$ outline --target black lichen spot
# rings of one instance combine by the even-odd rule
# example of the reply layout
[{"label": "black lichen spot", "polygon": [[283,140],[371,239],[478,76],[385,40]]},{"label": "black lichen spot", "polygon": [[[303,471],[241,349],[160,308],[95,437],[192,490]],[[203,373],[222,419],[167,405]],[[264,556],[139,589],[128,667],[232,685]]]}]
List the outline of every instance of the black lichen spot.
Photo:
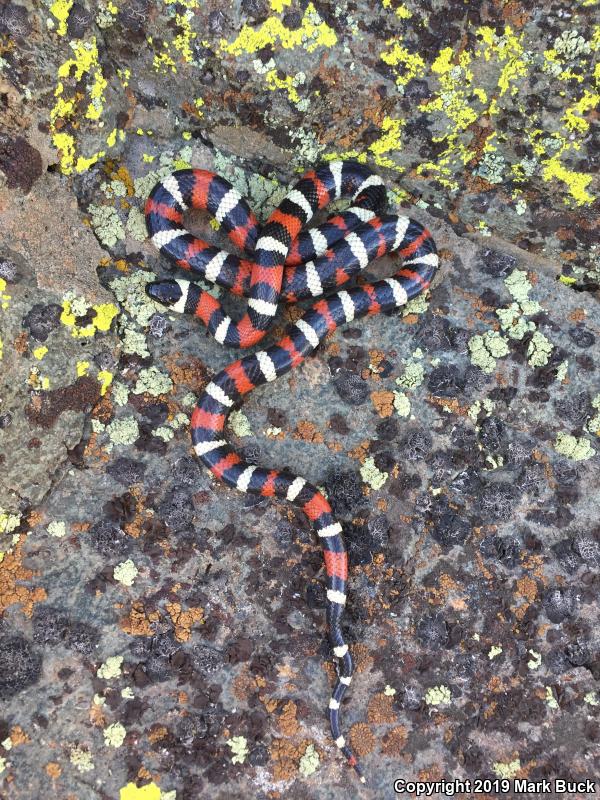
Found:
[{"label": "black lichen spot", "polygon": [[32,646],[28,640],[18,635],[1,635],[0,640],[0,699],[8,700],[38,681],[41,673],[42,657]]},{"label": "black lichen spot", "polygon": [[28,17],[27,9],[23,6],[10,2],[0,7],[0,31],[14,37],[25,38],[31,31],[31,24]]},{"label": "black lichen spot", "polygon": [[146,468],[143,462],[134,460],[126,457],[119,457],[107,467],[107,471],[113,479],[125,486],[130,486],[142,482]]},{"label": "black lichen spot", "polygon": [[445,646],[449,637],[448,627],[444,619],[437,615],[433,615],[422,618],[417,625],[416,634],[419,641],[425,648],[436,651]]},{"label": "black lichen spot", "polygon": [[351,470],[347,472],[335,467],[328,474],[325,480],[325,486],[328,498],[335,516],[344,518],[355,514],[358,510],[368,505],[368,500],[363,493],[363,484],[359,473]]},{"label": "black lichen spot", "polygon": [[432,538],[437,542],[444,547],[451,547],[455,545],[462,545],[467,539],[471,531],[471,527],[468,521],[451,510],[440,510],[436,509],[431,512],[433,525],[430,533]]},{"label": "black lichen spot", "polygon": [[170,330],[171,326],[169,320],[164,316],[158,313],[153,315],[150,320],[149,329],[149,334],[156,338],[161,338]]},{"label": "black lichen spot", "polygon": [[430,455],[432,446],[432,437],[425,429],[416,429],[408,434],[405,438],[402,445],[402,450],[405,458],[409,461],[415,461],[425,459]]},{"label": "black lichen spot", "polygon": [[130,552],[132,545],[132,539],[120,529],[118,525],[113,522],[104,520],[96,523],[90,530],[89,539],[91,543],[101,554],[107,558],[120,557]]},{"label": "black lichen spot", "polygon": [[18,188],[26,194],[28,194],[36,180],[41,177],[43,170],[40,153],[27,142],[24,138],[19,136],[13,140],[9,137],[0,135],[0,168],[6,176],[8,189]]},{"label": "black lichen spot", "polygon": [[41,342],[46,341],[51,331],[58,327],[60,323],[60,318],[62,311],[61,306],[54,304],[42,305],[44,304],[35,304],[29,311],[23,319],[23,326],[29,329],[31,336],[35,339]]},{"label": "black lichen spot", "polygon": [[370,564],[374,555],[384,550],[387,544],[389,533],[389,522],[385,515],[379,515],[365,524],[358,524],[352,523],[345,527],[345,540],[348,552],[350,564]]},{"label": "black lichen spot", "polygon": [[443,397],[454,397],[464,389],[465,385],[465,377],[457,367],[451,364],[447,364],[434,368],[429,375],[427,381],[427,386],[429,390],[433,395]]},{"label": "black lichen spot", "polygon": [[242,458],[250,464],[254,465],[258,464],[261,456],[261,450],[260,446],[257,441],[252,441],[244,446],[241,451]]},{"label": "black lichen spot", "polygon": [[510,484],[504,483],[490,483],[483,490],[479,499],[479,505],[481,510],[489,520],[501,520],[505,521],[511,518],[519,499],[520,494],[516,487]]},{"label": "black lichen spot", "polygon": [[0,278],[1,278],[8,282],[17,282],[19,278],[19,271],[16,265],[11,260],[7,259],[0,259]]},{"label": "black lichen spot", "polygon": [[591,414],[592,410],[589,393],[584,392],[571,392],[554,402],[556,408],[560,415],[577,427],[581,426]]},{"label": "black lichen spot", "polygon": [[505,253],[491,249],[486,249],[481,254],[481,271],[496,278],[505,277],[516,267],[517,259]]},{"label": "black lichen spot", "polygon": [[192,524],[194,513],[194,507],[190,496],[186,490],[178,487],[173,487],[166,495],[159,505],[157,510],[160,517],[171,530],[178,531],[188,527]]},{"label": "black lichen spot", "polygon": [[89,11],[79,2],[75,2],[71,8],[67,22],[67,30],[69,38],[82,38],[92,23],[93,18],[93,14]]},{"label": "black lichen spot", "polygon": [[125,492],[123,495],[114,497],[104,505],[104,510],[108,518],[122,526],[132,522],[135,517],[137,503],[135,497],[129,492]]},{"label": "black lichen spot", "polygon": [[341,399],[348,404],[357,406],[363,404],[368,399],[370,391],[367,382],[355,373],[346,369],[340,369],[333,381],[334,387]]},{"label": "black lichen spot", "polygon": [[568,335],[577,347],[584,349],[591,347],[596,341],[594,334],[593,334],[582,325],[576,325],[578,326],[573,326],[568,329]]},{"label": "black lichen spot", "polygon": [[510,568],[514,567],[518,562],[520,551],[520,544],[518,540],[511,536],[503,536],[494,535],[486,537],[481,543],[480,550],[484,556],[500,561],[501,563]]},{"label": "black lichen spot", "polygon": [[482,445],[490,452],[496,452],[500,450],[504,442],[505,436],[505,426],[501,419],[494,416],[489,416],[484,419],[479,426],[478,437]]},{"label": "black lichen spot", "polygon": [[546,592],[543,602],[544,609],[549,620],[554,623],[560,623],[574,614],[577,606],[577,594],[573,588],[554,587]]}]

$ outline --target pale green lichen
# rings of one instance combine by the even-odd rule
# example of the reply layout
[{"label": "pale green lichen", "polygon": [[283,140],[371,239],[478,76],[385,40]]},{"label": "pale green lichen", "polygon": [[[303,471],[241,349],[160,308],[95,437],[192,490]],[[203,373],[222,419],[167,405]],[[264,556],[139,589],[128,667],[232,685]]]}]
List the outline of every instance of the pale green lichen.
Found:
[{"label": "pale green lichen", "polygon": [[108,449],[111,450],[113,445],[122,445],[124,446],[133,444],[139,436],[139,428],[137,420],[132,416],[126,416],[111,421],[106,427],[106,432],[109,436],[110,442]]},{"label": "pale green lichen", "polygon": [[364,462],[360,468],[360,473],[364,482],[368,484],[372,489],[377,490],[383,486],[387,480],[388,476],[387,472],[380,471],[376,466],[372,457],[368,457]]},{"label": "pale green lichen", "polygon": [[569,362],[567,358],[565,361],[561,362],[561,364],[557,367],[557,371],[556,376],[558,382],[563,382],[568,374],[568,370]]},{"label": "pale green lichen", "polygon": [[492,660],[503,652],[503,648],[501,646],[493,645],[490,649],[488,653],[488,657],[491,661]]},{"label": "pale green lichen", "polygon": [[562,432],[558,432],[554,445],[554,449],[559,453],[575,461],[586,460],[592,457],[596,452],[588,440],[584,437],[578,437]]},{"label": "pale green lichen", "polygon": [[197,399],[195,393],[189,392],[183,397],[181,401],[181,405],[185,408],[192,408],[195,406]]},{"label": "pale green lichen", "polygon": [[397,692],[396,689],[389,685],[386,685],[383,692],[385,696],[395,696]]},{"label": "pale green lichen", "polygon": [[131,587],[139,572],[135,564],[131,559],[127,559],[126,561],[122,562],[115,566],[113,573],[114,578],[124,586]]},{"label": "pale green lichen", "polygon": [[99,206],[92,203],[89,207],[92,226],[98,238],[103,245],[110,248],[115,246],[117,242],[125,238],[125,229],[117,211],[112,206]]},{"label": "pale green lichen", "polygon": [[97,669],[97,676],[105,680],[109,680],[118,677],[122,674],[121,669],[123,658],[122,656],[111,656]]},{"label": "pale green lichen", "polygon": [[67,534],[66,523],[63,521],[53,521],[47,526],[47,530],[50,535],[57,538],[62,538]]},{"label": "pale green lichen", "polygon": [[233,764],[244,763],[249,751],[246,738],[242,736],[237,736],[230,739],[225,743],[230,747],[232,754],[231,760]]},{"label": "pale green lichen", "polygon": [[10,533],[18,527],[21,519],[21,515],[12,513],[0,507],[0,534],[6,533]]},{"label": "pale green lichen", "polygon": [[229,423],[234,434],[239,437],[247,437],[253,435],[249,420],[243,412],[239,410],[236,410],[231,413],[229,417]]},{"label": "pale green lichen", "polygon": [[595,691],[590,691],[583,698],[585,703],[594,707],[600,706],[600,701]]},{"label": "pale green lichen", "polygon": [[450,703],[451,697],[451,690],[445,685],[438,686],[430,687],[425,694],[425,701],[427,705],[436,706]]},{"label": "pale green lichen", "polygon": [[547,704],[550,708],[554,710],[559,708],[559,705],[550,686],[546,686],[546,695],[545,699]]},{"label": "pale green lichen", "polygon": [[111,398],[114,404],[121,407],[127,404],[129,392],[129,388],[124,384],[118,381],[112,383],[112,389]]},{"label": "pale green lichen", "polygon": [[411,300],[403,307],[402,316],[404,317],[413,314],[422,314],[426,312],[429,306],[429,304],[423,292]]},{"label": "pale green lichen", "polygon": [[488,151],[483,156],[478,166],[473,173],[482,177],[488,182],[492,184],[497,184],[502,182],[504,178],[504,172],[507,166],[504,158],[499,153],[492,151]]},{"label": "pale green lichen", "polygon": [[154,366],[140,370],[136,384],[132,391],[137,395],[146,393],[155,397],[169,393],[173,387],[172,379],[156,367]]},{"label": "pale green lichen", "polygon": [[396,379],[396,384],[405,389],[414,389],[422,384],[424,377],[424,369],[423,365],[411,360],[406,365],[403,375]]},{"label": "pale green lichen", "polygon": [[393,405],[399,416],[406,418],[410,415],[411,411],[411,407],[410,400],[404,392],[393,391],[394,399]]},{"label": "pale green lichen", "polygon": [[92,770],[95,768],[90,752],[78,746],[76,746],[71,749],[69,758],[70,762],[81,774]]},{"label": "pale green lichen", "polygon": [[600,393],[592,399],[591,404],[594,409],[596,409],[596,413],[590,420],[587,425],[587,430],[593,434],[600,435]]},{"label": "pale green lichen", "polygon": [[514,269],[509,276],[505,278],[504,283],[512,297],[520,306],[523,313],[529,315],[536,314],[542,309],[537,301],[533,301],[529,299],[529,292],[534,288],[528,277],[527,272],[518,269]]},{"label": "pale green lichen", "polygon": [[518,773],[521,768],[520,759],[517,758],[513,761],[508,763],[498,762],[493,763],[492,768],[495,774],[500,778],[510,780]]},{"label": "pale green lichen", "polygon": [[145,287],[148,282],[155,280],[156,276],[151,272],[144,270],[138,270],[130,275],[114,278],[109,284],[111,289],[124,310],[142,327],[148,326],[151,318],[156,312],[156,304],[145,294]]},{"label": "pale green lichen", "polygon": [[486,412],[486,416],[490,416],[494,408],[494,401],[488,398],[484,398],[483,400],[477,400],[468,408],[467,414],[474,423],[477,423],[478,417],[482,409]]},{"label": "pale green lichen", "polygon": [[121,691],[121,696],[126,699],[133,699],[135,695],[134,694],[133,690],[131,687],[127,686],[128,687],[124,687]]},{"label": "pale green lichen", "polygon": [[542,658],[541,654],[536,651],[532,649],[527,650],[531,656],[531,659],[527,663],[528,668],[531,670],[535,670],[539,668],[542,662]]},{"label": "pale green lichen", "polygon": [[125,739],[126,735],[126,730],[122,724],[117,722],[110,725],[103,731],[105,743],[108,746],[116,748],[120,747]]},{"label": "pale green lichen", "polygon": [[123,353],[136,354],[142,357],[148,357],[150,353],[147,347],[146,338],[144,334],[140,331],[132,328],[126,328],[121,339]]},{"label": "pale green lichen", "polygon": [[535,331],[531,340],[528,346],[527,354],[529,366],[536,367],[545,366],[548,362],[549,358],[554,346],[541,332]]},{"label": "pale green lichen", "polygon": [[316,751],[312,743],[307,746],[304,754],[301,758],[299,764],[299,772],[304,777],[308,777],[316,772],[320,763],[320,759],[319,755]]},{"label": "pale green lichen", "polygon": [[130,211],[127,219],[126,228],[128,234],[134,239],[141,242],[145,241],[148,236],[144,214],[138,209],[134,207]]},{"label": "pale green lichen", "polygon": [[487,373],[491,373],[495,370],[497,363],[496,359],[504,357],[509,353],[507,341],[496,331],[487,331],[486,333],[473,336],[468,343],[468,347],[471,354],[471,362]]},{"label": "pale green lichen", "polygon": [[167,426],[160,426],[152,431],[152,435],[163,440],[163,441],[167,442],[171,441],[174,437],[174,431],[171,427]]},{"label": "pale green lichen", "polygon": [[527,332],[535,330],[535,325],[531,320],[526,320],[522,313],[522,310],[518,303],[513,303],[505,308],[497,309],[496,313],[499,318],[502,330],[512,339],[521,340]]}]

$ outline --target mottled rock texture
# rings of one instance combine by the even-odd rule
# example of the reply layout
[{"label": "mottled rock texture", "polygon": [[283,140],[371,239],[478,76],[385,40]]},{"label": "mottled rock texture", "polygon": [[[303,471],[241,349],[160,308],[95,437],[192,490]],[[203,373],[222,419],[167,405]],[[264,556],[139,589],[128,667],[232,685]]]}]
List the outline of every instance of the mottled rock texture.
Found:
[{"label": "mottled rock texture", "polygon": [[[230,4],[192,0],[0,2],[0,796],[16,800],[107,800],[225,798],[394,798],[394,778],[593,778],[600,734],[598,606],[600,446],[598,184],[598,3],[594,0],[538,4],[529,0],[325,2],[297,0],[240,0]],[[215,372],[235,358],[190,321],[153,306],[143,285],[172,269],[146,241],[142,206],[155,181],[173,169],[191,165],[224,173],[264,219],[301,170],[339,155],[366,160],[388,181],[391,203],[432,229],[443,263],[430,294],[399,314],[369,318],[335,332],[301,368],[250,396],[229,433],[250,462],[292,468],[326,490],[344,528],[352,563],[345,629],[359,667],[342,723],[368,777],[362,788],[330,742],[325,710],[334,673],[325,641],[323,560],[305,519],[286,504],[237,494],[216,483],[193,457],[187,426],[196,395]],[[191,228],[222,241],[201,216],[191,215]],[[296,310],[282,309],[269,343]],[[390,259],[367,270],[378,275],[392,270]]]}]

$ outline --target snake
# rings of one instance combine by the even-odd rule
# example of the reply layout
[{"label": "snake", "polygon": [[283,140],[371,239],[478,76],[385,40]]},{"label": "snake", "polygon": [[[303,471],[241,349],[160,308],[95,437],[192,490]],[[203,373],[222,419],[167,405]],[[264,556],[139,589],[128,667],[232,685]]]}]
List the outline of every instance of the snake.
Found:
[{"label": "snake", "polygon": [[[273,381],[300,364],[338,327],[366,316],[396,310],[427,289],[438,266],[437,248],[430,232],[417,221],[403,215],[387,213],[387,194],[383,179],[366,164],[355,160],[332,160],[305,172],[261,226],[247,201],[227,179],[207,169],[180,169],[167,174],[152,188],[145,205],[145,221],[151,242],[169,260],[188,273],[247,300],[246,312],[236,321],[226,313],[216,290],[182,278],[167,278],[146,284],[147,295],[164,307],[200,319],[214,339],[226,347],[243,349],[257,345],[272,327],[280,305],[314,300],[276,343],[248,354],[225,367],[204,387],[191,416],[191,438],[196,455],[218,480],[241,492],[286,500],[306,514],[322,546],[326,575],[326,620],[329,640],[336,662],[336,679],[327,710],[333,741],[364,783],[362,768],[341,731],[340,706],[353,677],[354,661],[341,629],[348,578],[348,558],[341,525],[334,517],[331,506],[323,492],[302,477],[287,470],[270,469],[246,462],[224,437],[228,416],[253,389]],[[184,228],[184,215],[190,208],[206,210],[240,255],[201,240]],[[394,276],[368,284],[360,273],[375,259],[391,252],[402,260]],[[351,203],[345,211],[332,211],[321,225],[307,227],[314,215],[342,197]]]}]

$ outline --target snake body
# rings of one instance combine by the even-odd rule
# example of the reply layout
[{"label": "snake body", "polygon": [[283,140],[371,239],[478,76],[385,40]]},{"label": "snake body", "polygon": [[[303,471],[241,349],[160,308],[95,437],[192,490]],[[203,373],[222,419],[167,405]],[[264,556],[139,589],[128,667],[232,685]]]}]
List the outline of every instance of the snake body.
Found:
[{"label": "snake body", "polygon": [[[304,174],[261,228],[247,202],[227,180],[209,171],[188,168],[171,173],[153,188],[145,207],[148,232],[155,246],[178,266],[247,299],[247,311],[237,323],[228,316],[217,298],[190,281],[167,279],[147,284],[149,296],[175,311],[199,317],[217,341],[229,347],[244,348],[257,344],[272,325],[280,300],[288,303],[319,297],[276,344],[231,363],[211,380],[200,396],[190,422],[195,453],[219,480],[240,491],[288,500],[306,514],[322,544],[327,577],[327,621],[330,643],[338,663],[337,678],[329,704],[330,727],[334,742],[364,782],[360,766],[340,730],[339,708],[352,678],[353,661],[340,627],[346,596],[348,561],[340,527],[325,496],[306,480],[287,471],[268,469],[245,462],[223,436],[229,412],[252,390],[283,375],[304,360],[335,327],[362,317],[398,308],[427,288],[439,262],[435,244],[427,228],[404,216],[386,214],[386,191],[381,179],[365,165],[352,161],[332,161]],[[191,207],[208,210],[244,256],[238,256],[203,242],[184,229],[184,212]],[[404,260],[394,277],[320,296],[349,282],[374,259],[395,250]],[[331,215],[324,224],[310,229],[306,227],[315,213],[339,197],[351,197],[351,207],[343,213]]]}]

